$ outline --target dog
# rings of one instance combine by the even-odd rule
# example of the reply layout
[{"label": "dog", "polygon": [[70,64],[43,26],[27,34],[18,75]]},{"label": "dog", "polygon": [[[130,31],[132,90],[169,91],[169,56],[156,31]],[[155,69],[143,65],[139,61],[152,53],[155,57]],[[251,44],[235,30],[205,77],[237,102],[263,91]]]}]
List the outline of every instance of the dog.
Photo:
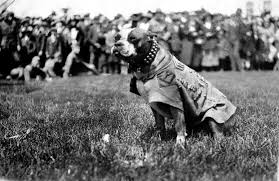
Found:
[{"label": "dog", "polygon": [[155,118],[155,130],[159,132],[161,139],[166,139],[165,118],[172,119],[175,121],[176,143],[178,145],[184,146],[187,134],[186,125],[197,125],[203,122],[207,121],[212,133],[215,138],[222,137],[223,133],[220,127],[235,114],[236,108],[226,97],[223,93],[222,93],[209,82],[196,72],[181,62],[168,51],[156,42],[157,36],[150,32],[137,28],[134,29],[123,30],[116,34],[114,38],[114,43],[111,52],[121,59],[129,63],[129,68],[133,75],[130,85],[130,91],[143,97],[149,103]]}]

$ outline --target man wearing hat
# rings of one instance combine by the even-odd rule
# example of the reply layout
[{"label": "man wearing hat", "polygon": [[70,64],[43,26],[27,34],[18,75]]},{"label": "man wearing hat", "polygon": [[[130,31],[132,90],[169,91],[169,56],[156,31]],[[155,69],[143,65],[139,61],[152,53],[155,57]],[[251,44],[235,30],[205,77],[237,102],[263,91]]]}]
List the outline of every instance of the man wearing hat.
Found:
[{"label": "man wearing hat", "polygon": [[98,38],[98,33],[96,25],[92,23],[92,21],[90,18],[89,14],[85,14],[85,15],[78,24],[78,33],[77,40],[80,46],[80,54],[82,59],[87,62],[91,64],[94,64],[97,68],[98,66],[98,61],[96,56],[96,52],[100,46],[97,42]]},{"label": "man wearing hat", "polygon": [[47,61],[46,61],[44,69],[48,76],[50,77],[54,77],[60,74],[61,72],[61,70],[59,70],[59,65],[61,61],[61,42],[59,41],[57,32],[56,28],[52,28],[50,31],[49,36],[46,41],[46,55]]},{"label": "man wearing hat", "polygon": [[0,23],[0,61],[1,59],[0,66],[0,75],[1,73],[3,77],[6,77],[15,66],[15,65],[17,61],[18,63],[19,59],[18,51],[20,48],[18,40],[18,28],[16,20],[13,13],[11,12],[7,12],[4,17],[4,18]]},{"label": "man wearing hat", "polygon": [[226,22],[225,27],[226,33],[225,35],[227,39],[230,43],[230,50],[228,51],[231,62],[231,64],[232,70],[241,71],[243,70],[242,62],[239,52],[241,48],[241,44],[240,43],[243,37],[244,24],[242,20],[242,13],[241,9],[238,9],[236,13],[230,17],[229,21]]}]

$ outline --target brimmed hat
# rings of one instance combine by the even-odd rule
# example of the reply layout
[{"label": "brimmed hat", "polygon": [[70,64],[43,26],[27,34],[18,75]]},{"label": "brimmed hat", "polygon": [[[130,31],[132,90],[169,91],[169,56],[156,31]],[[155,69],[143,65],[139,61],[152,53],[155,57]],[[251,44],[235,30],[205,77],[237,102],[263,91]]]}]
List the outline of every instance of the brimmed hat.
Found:
[{"label": "brimmed hat", "polygon": [[53,27],[50,29],[50,32],[57,32],[57,29]]}]

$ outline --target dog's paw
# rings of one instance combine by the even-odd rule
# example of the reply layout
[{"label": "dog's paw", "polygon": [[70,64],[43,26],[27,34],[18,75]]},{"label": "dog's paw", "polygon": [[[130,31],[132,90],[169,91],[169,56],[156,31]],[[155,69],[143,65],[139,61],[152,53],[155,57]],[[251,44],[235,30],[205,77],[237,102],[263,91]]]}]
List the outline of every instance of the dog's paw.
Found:
[{"label": "dog's paw", "polygon": [[147,128],[143,134],[141,135],[140,136],[140,140],[145,141],[143,142],[148,142],[155,133],[155,129],[153,128]]},{"label": "dog's paw", "polygon": [[224,138],[224,134],[220,132],[215,132],[214,134],[213,132],[213,136],[214,140],[219,141],[223,139]]},{"label": "dog's paw", "polygon": [[185,135],[177,135],[176,140],[176,146],[179,146],[183,148],[184,149],[185,149],[184,145],[185,147],[186,137]]}]

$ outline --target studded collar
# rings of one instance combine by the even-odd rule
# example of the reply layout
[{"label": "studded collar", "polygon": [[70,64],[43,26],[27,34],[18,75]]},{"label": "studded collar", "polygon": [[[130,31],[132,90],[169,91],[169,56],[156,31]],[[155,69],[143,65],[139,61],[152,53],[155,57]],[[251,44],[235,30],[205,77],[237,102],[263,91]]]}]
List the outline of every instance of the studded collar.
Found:
[{"label": "studded collar", "polygon": [[136,72],[142,72],[144,67],[148,65],[151,65],[153,61],[154,61],[157,54],[160,49],[160,48],[156,40],[153,39],[152,41],[152,45],[149,52],[148,53],[144,58],[143,56],[143,61],[141,60],[142,61],[137,61],[135,60],[131,61],[129,67],[131,71]]}]

